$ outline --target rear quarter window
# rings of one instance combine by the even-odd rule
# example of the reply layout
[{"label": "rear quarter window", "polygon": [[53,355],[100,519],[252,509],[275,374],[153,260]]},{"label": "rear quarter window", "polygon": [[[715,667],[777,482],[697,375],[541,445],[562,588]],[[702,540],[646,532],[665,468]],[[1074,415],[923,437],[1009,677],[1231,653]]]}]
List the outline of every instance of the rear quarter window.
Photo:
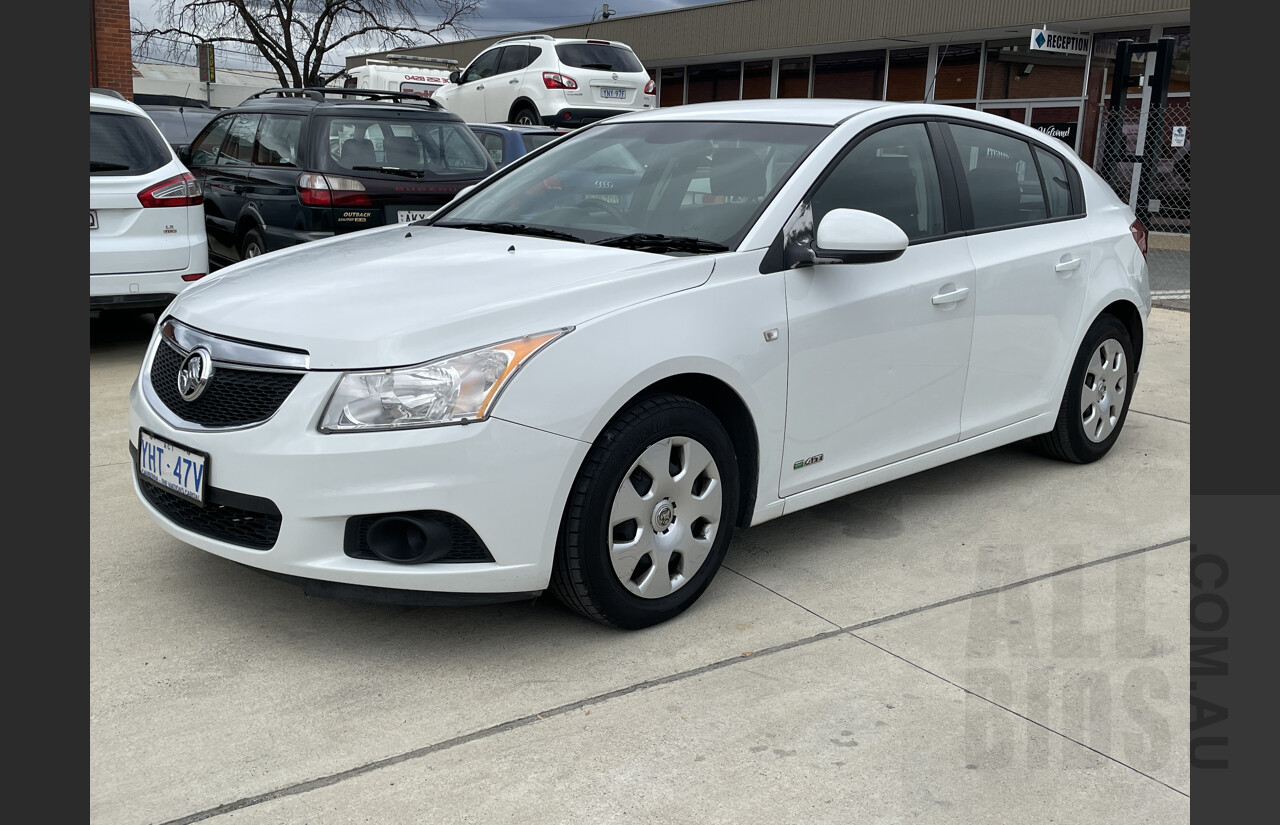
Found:
[{"label": "rear quarter window", "polygon": [[154,124],[148,119],[134,115],[90,111],[90,176],[123,176],[143,174],[159,169],[171,160],[171,153],[168,145]]}]

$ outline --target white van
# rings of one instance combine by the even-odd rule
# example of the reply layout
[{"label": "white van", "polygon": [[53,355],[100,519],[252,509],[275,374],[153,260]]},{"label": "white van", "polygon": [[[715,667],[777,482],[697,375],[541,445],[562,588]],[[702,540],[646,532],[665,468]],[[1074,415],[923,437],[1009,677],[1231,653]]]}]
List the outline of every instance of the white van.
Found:
[{"label": "white van", "polygon": [[422,97],[431,97],[435,90],[449,82],[449,73],[458,67],[458,60],[429,58],[406,55],[389,55],[384,58],[368,58],[365,65],[346,69],[330,80],[327,86],[334,87],[366,89],[416,94]]}]

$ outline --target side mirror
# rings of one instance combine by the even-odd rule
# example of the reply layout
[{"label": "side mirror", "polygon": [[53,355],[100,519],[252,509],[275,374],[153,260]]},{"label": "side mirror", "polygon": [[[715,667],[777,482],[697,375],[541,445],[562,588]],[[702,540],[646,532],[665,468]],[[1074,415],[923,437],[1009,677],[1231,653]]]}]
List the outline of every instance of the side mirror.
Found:
[{"label": "side mirror", "polygon": [[460,82],[461,73],[457,69],[450,72],[448,78],[450,83],[457,84]]},{"label": "side mirror", "polygon": [[177,147],[175,152],[179,160],[185,165],[189,165],[191,160],[191,149],[190,145],[183,145],[178,147]]},{"label": "side mirror", "polygon": [[909,245],[909,238],[898,225],[880,215],[862,210],[848,209],[833,209],[825,215],[817,227],[813,251],[818,263],[836,261],[843,263],[873,263],[890,261],[899,258]]}]

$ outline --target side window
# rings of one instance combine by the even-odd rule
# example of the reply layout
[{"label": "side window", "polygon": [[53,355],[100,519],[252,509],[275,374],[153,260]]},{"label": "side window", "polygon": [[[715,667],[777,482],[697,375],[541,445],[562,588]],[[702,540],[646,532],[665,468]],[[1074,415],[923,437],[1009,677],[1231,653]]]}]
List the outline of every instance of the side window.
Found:
[{"label": "side window", "polygon": [[254,164],[265,166],[296,167],[299,139],[302,127],[303,117],[289,115],[265,114],[263,118],[254,157]]},{"label": "side window", "polygon": [[516,71],[524,68],[530,63],[527,55],[529,47],[522,45],[504,47],[502,51],[497,70],[498,74]]},{"label": "side window", "polygon": [[862,138],[836,165],[814,193],[812,199],[815,227],[830,209],[841,208],[860,209],[878,214],[896,223],[912,241],[939,236],[945,232],[940,182],[927,129],[923,123],[908,123],[881,129]]},{"label": "side window", "polygon": [[231,122],[232,117],[221,117],[211,122],[203,134],[197,137],[192,146],[190,166],[210,166],[216,163]]},{"label": "side window", "polygon": [[496,49],[481,54],[466,70],[460,79],[463,84],[489,77],[495,73],[501,49]]},{"label": "side window", "polygon": [[1039,164],[1044,183],[1048,208],[1048,216],[1054,218],[1081,214],[1073,208],[1071,180],[1067,173],[1064,162],[1059,156],[1037,147],[1034,151]]},{"label": "side window", "polygon": [[249,166],[252,162],[257,129],[261,118],[260,114],[241,114],[234,116],[225,142],[217,162],[221,166]]},{"label": "side window", "polygon": [[483,171],[488,168],[488,160],[477,145],[473,134],[465,127],[446,128],[441,136],[441,150],[446,168],[453,172],[469,171],[474,172]]},{"label": "side window", "polygon": [[1026,141],[1006,134],[979,127],[950,123],[949,130],[959,155],[961,170],[966,179],[976,229],[997,228],[1045,219],[1048,215],[1044,193],[1030,147]]},{"label": "side window", "polygon": [[484,147],[497,166],[503,164],[504,147],[503,137],[492,133],[482,133],[477,135],[481,140]]}]

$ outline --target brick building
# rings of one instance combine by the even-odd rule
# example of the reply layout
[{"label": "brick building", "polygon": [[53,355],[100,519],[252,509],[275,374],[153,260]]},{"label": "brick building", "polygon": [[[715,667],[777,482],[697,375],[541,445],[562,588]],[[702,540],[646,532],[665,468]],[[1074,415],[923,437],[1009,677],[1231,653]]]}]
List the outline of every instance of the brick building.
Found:
[{"label": "brick building", "polygon": [[105,88],[120,92],[128,99],[133,99],[133,66],[131,57],[130,20],[130,0],[90,0],[91,41],[90,46],[90,88]]}]

